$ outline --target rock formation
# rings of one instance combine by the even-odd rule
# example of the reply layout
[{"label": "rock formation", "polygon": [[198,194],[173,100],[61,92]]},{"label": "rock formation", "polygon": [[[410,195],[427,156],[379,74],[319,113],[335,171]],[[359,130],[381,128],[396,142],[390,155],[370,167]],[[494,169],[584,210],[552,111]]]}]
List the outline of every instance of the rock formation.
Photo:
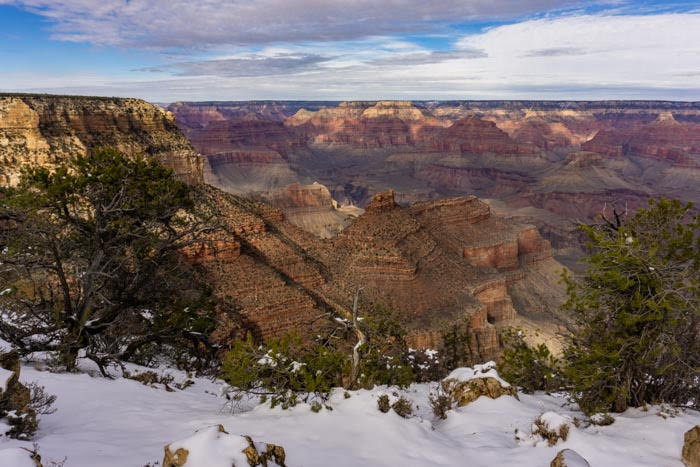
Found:
[{"label": "rock formation", "polygon": [[140,154],[157,158],[166,166],[172,168],[177,176],[189,182],[199,183],[203,180],[201,159],[195,152],[191,145],[178,129],[172,116],[162,109],[138,99],[64,97],[56,96],[0,95],[0,185],[13,185],[17,183],[21,167],[25,165],[40,165],[49,167],[72,156],[83,154],[98,146],[110,146],[129,154]]},{"label": "rock formation", "polygon": [[[504,216],[534,223],[563,256],[581,245],[574,222],[588,222],[611,205],[630,210],[642,206],[650,196],[676,197],[688,201],[700,201],[699,139],[700,135],[700,106],[696,103],[625,101],[581,102],[484,101],[415,102],[385,101],[333,103],[249,103],[214,103],[216,112],[195,118],[187,112],[204,109],[207,104],[180,103],[173,107],[180,124],[202,152],[208,153],[211,139],[235,141],[235,150],[268,150],[280,154],[267,165],[261,163],[253,175],[244,161],[230,163],[217,186],[227,189],[239,185],[232,173],[249,173],[260,191],[282,188],[294,182],[306,184],[316,181],[328,187],[333,197],[342,203],[365,207],[374,194],[394,187],[396,201],[403,204],[440,197],[472,194],[495,201]],[[249,120],[255,121],[256,132],[251,133]],[[222,165],[212,172],[224,173]]]},{"label": "rock formation", "polygon": [[700,425],[697,425],[686,432],[684,436],[684,444],[682,450],[682,459],[686,467],[700,467]]}]

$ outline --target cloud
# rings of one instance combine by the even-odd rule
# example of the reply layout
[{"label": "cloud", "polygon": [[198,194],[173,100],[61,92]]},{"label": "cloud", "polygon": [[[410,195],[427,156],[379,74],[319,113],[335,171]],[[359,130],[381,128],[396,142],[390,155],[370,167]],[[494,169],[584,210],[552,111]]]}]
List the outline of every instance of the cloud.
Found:
[{"label": "cloud", "polygon": [[375,35],[428,32],[441,29],[447,24],[454,24],[480,18],[512,19],[537,12],[595,3],[584,0],[406,0],[379,1],[375,0],[240,0],[236,1],[194,0],[0,0],[1,3],[14,5],[44,17],[55,25],[51,28],[53,38],[60,40],[132,47],[173,48],[205,48],[226,45],[268,44],[278,42],[349,40]]},{"label": "cloud", "polygon": [[617,15],[570,14],[531,19],[490,28],[473,34],[453,33],[445,43],[454,45],[452,50],[434,51],[398,36],[384,35],[344,41],[290,42],[245,48],[234,48],[232,53],[193,59],[173,58],[176,62],[146,69],[118,79],[111,75],[72,76],[0,73],[0,88],[7,90],[42,91],[108,95],[131,95],[162,102],[177,100],[314,99],[332,100],[419,99],[675,99],[700,101],[700,88],[697,80],[700,57],[700,13],[679,14]]},{"label": "cloud", "polygon": [[431,51],[417,52],[405,54],[396,54],[391,56],[374,59],[368,62],[369,65],[413,66],[411,65],[431,64],[443,62],[451,60],[458,60],[484,58],[489,56],[483,49],[467,48],[465,49],[450,51]]},{"label": "cloud", "polygon": [[251,55],[240,58],[235,58],[193,61],[169,64],[161,66],[144,68],[137,71],[166,72],[178,76],[208,76],[231,77],[244,77],[267,76],[283,74],[289,75],[315,69],[317,65],[329,60],[329,58],[313,54],[304,55],[286,54],[280,54],[272,56]]},{"label": "cloud", "polygon": [[549,48],[533,50],[525,55],[527,57],[552,57],[563,56],[582,55],[587,52],[583,49],[575,47],[552,47]]}]

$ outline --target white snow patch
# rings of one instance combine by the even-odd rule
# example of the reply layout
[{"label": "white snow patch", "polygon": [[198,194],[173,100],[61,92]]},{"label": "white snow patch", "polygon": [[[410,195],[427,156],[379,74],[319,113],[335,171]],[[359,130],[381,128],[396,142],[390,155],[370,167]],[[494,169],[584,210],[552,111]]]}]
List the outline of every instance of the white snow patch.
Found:
[{"label": "white snow patch", "polygon": [[500,377],[496,369],[496,362],[491,361],[480,365],[476,365],[472,368],[467,367],[463,368],[458,368],[452,371],[444,380],[453,379],[461,382],[465,382],[474,379],[491,377],[499,381],[502,387],[510,387],[510,384]]},{"label": "white snow patch", "polygon": [[[333,392],[330,402],[333,409],[313,413],[306,403],[285,411],[265,405],[239,407],[242,413],[231,413],[225,406],[227,400],[219,395],[226,386],[222,381],[194,377],[195,384],[182,391],[167,392],[124,378],[110,380],[85,374],[54,374],[24,365],[20,377],[23,382],[35,381],[57,396],[56,413],[42,416],[35,440],[43,459],[62,459],[67,456],[66,467],[109,467],[138,466],[163,460],[163,446],[175,440],[186,440],[197,430],[222,424],[229,433],[249,435],[255,440],[278,444],[285,448],[288,464],[308,467],[325,466],[332,460],[333,467],[384,466],[418,467],[464,465],[466,458],[471,467],[540,467],[549,464],[560,449],[574,449],[593,466],[638,467],[683,467],[680,457],[684,433],[700,422],[700,414],[689,410],[665,419],[657,415],[655,406],[646,411],[631,409],[615,416],[615,424],[608,426],[588,426],[576,429],[574,435],[552,448],[541,442],[536,446],[520,444],[515,438],[514,429],[529,432],[534,419],[549,411],[562,416],[584,418],[582,413],[570,405],[563,395],[519,394],[520,402],[511,397],[480,398],[469,405],[449,411],[447,420],[437,420],[432,413],[428,398],[435,384],[416,384],[405,390],[383,387],[370,390],[350,391],[351,397],[345,400],[341,388]],[[409,399],[416,408],[413,417],[405,420],[392,412],[382,414],[377,408],[378,394],[395,392]],[[31,448],[30,442],[0,438],[0,449],[24,447]],[[185,379],[184,373],[169,369],[176,380]],[[1,466],[14,464],[1,462]]]},{"label": "white snow patch", "polygon": [[0,466],[15,467],[36,467],[36,465],[30,456],[30,454],[27,450],[20,448],[10,448],[2,449],[0,446]]},{"label": "white snow patch", "polygon": [[191,437],[170,444],[170,452],[174,453],[181,448],[186,449],[189,453],[184,467],[220,467],[243,466],[248,465],[246,457],[243,453],[244,449],[248,447],[248,443],[242,436],[234,435],[220,431],[217,425],[200,430]]},{"label": "white snow patch", "polygon": [[14,374],[14,372],[3,368],[0,368],[0,393],[4,392],[7,388],[7,384],[9,380]]}]

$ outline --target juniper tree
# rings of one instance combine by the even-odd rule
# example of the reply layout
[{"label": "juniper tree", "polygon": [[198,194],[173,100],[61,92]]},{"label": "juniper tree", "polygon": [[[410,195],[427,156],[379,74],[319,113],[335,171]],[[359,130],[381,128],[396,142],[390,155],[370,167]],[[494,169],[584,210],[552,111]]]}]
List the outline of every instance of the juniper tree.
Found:
[{"label": "juniper tree", "polygon": [[584,411],[614,410],[620,411],[647,403],[664,402],[698,407],[700,400],[700,217],[693,214],[692,205],[663,199],[659,201],[650,200],[649,206],[626,219],[616,214],[614,220],[583,228],[588,237],[590,251],[587,270],[581,282],[566,277],[569,299],[565,307],[575,315],[577,331],[565,352],[566,373],[573,386],[573,392]]},{"label": "juniper tree", "polygon": [[151,158],[127,157],[112,149],[103,148],[85,156],[77,156],[51,170],[43,167],[25,168],[17,188],[4,188],[0,194],[0,304],[5,313],[0,323],[0,337],[12,343],[20,352],[55,351],[66,369],[73,370],[80,350],[102,367],[110,361],[132,358],[147,346],[166,344],[196,349],[205,346],[213,322],[214,300],[197,267],[183,255],[183,249],[203,242],[216,228],[210,218],[195,204],[191,187],[175,179],[170,171]]}]

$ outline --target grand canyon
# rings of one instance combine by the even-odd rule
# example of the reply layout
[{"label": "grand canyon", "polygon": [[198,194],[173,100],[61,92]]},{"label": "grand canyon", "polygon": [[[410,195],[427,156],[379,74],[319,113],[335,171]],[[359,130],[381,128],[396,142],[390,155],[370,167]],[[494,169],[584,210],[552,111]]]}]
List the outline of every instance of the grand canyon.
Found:
[{"label": "grand canyon", "polygon": [[261,339],[295,330],[309,334],[348,316],[353,295],[361,287],[365,306],[384,305],[399,311],[409,327],[411,345],[420,348],[438,347],[442,336],[456,326],[472,335],[470,351],[476,360],[497,357],[500,347],[497,329],[518,324],[553,342],[566,327],[567,318],[557,311],[565,296],[559,276],[565,265],[576,272],[583,245],[577,226],[607,212],[639,208],[653,195],[700,201],[700,104],[660,102],[352,102],[342,103],[286,102],[174,103],[165,109],[133,99],[103,99],[15,95],[0,98],[0,174],[7,185],[17,182],[22,164],[48,164],[107,144],[132,154],[141,153],[158,158],[180,178],[200,187],[202,197],[215,199],[232,233],[219,252],[201,252],[203,262],[215,255],[218,266],[210,269],[217,292],[235,300],[246,325],[235,331],[222,324],[221,340],[251,329]]}]

